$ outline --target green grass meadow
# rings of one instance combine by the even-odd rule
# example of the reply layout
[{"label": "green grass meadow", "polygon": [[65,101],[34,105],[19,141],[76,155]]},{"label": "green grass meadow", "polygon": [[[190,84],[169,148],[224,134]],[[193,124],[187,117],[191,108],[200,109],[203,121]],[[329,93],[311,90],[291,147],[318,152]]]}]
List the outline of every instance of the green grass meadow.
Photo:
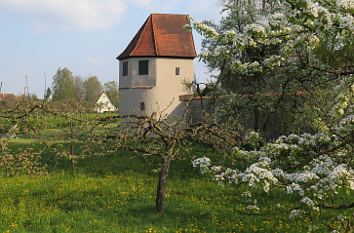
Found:
[{"label": "green grass meadow", "polygon": [[[288,220],[289,207],[297,206],[296,202],[283,193],[275,191],[265,194],[260,189],[256,194],[261,211],[253,211],[246,208],[250,203],[242,194],[245,190],[227,185],[221,186],[214,183],[193,169],[190,160],[178,161],[173,162],[168,182],[168,191],[163,215],[158,214],[154,208],[155,192],[158,175],[156,170],[159,166],[159,161],[155,158],[142,156],[128,151],[121,151],[98,157],[88,157],[79,161],[77,165],[77,172],[75,176],[71,174],[68,164],[63,163],[60,167],[43,176],[22,176],[0,179],[0,232],[78,232],[224,232],[328,232],[326,225],[338,213],[332,210],[310,217],[305,217],[295,220]],[[12,146],[19,148],[35,143],[32,139],[17,139],[12,141]],[[212,150],[197,148],[192,152],[196,155],[205,155],[216,156]]]}]

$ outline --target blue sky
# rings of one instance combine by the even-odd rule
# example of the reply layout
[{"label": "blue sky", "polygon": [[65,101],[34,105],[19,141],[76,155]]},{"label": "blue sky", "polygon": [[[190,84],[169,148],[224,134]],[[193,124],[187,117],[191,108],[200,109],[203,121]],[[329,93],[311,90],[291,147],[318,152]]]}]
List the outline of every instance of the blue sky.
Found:
[{"label": "blue sky", "polygon": [[[197,20],[211,20],[218,21],[220,17],[220,0],[0,0],[0,23],[1,27],[0,46],[0,79],[3,83],[2,92],[10,92],[16,94],[22,94],[25,86],[25,76],[28,76],[29,91],[42,97],[44,90],[44,79],[45,73],[47,78],[47,86],[51,85],[53,76],[59,67],[67,67],[77,75],[84,77],[92,75],[97,75],[102,83],[118,79],[118,64],[115,58],[128,44],[150,13],[178,13],[189,14]],[[196,61],[196,76],[203,81],[207,78],[206,69]],[[200,49],[200,37],[194,31],[194,37],[198,52]]]}]

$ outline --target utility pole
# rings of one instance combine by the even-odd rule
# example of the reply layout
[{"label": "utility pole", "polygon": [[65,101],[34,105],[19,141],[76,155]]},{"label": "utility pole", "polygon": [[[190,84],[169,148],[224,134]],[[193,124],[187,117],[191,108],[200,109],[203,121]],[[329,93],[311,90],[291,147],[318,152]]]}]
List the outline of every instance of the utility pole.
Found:
[{"label": "utility pole", "polygon": [[25,90],[26,88],[27,94],[28,102],[31,107],[31,101],[29,92],[28,79],[27,74],[25,77],[26,85]]},{"label": "utility pole", "polygon": [[44,72],[44,93],[43,100],[45,100],[47,93],[47,81],[46,72]]}]

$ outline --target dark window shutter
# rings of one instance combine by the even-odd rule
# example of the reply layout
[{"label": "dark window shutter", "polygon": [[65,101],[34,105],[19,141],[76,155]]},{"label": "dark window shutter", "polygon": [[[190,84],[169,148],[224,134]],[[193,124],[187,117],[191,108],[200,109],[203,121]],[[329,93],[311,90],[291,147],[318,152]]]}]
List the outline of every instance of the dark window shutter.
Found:
[{"label": "dark window shutter", "polygon": [[140,111],[144,111],[145,109],[145,103],[144,102],[140,102]]},{"label": "dark window shutter", "polygon": [[125,76],[128,76],[128,70],[129,66],[128,65],[128,61],[124,61],[126,62],[123,62],[123,74],[121,75]]},{"label": "dark window shutter", "polygon": [[139,63],[139,75],[148,75],[149,73],[149,61],[147,60],[140,60]]}]

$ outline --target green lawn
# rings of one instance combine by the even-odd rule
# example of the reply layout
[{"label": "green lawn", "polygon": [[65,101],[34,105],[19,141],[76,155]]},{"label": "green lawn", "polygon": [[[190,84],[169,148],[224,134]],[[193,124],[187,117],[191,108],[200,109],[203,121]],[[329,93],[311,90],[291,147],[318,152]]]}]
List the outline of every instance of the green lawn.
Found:
[{"label": "green lawn", "polygon": [[[155,190],[158,176],[156,169],[159,165],[159,161],[155,158],[145,158],[137,154],[122,151],[117,153],[105,155],[101,157],[86,158],[78,162],[76,177],[72,176],[67,165],[63,163],[61,167],[51,171],[49,175],[34,177],[0,178],[0,232],[142,232],[325,232],[329,230],[325,225],[339,213],[332,210],[325,211],[319,215],[293,220],[288,220],[289,207],[296,206],[296,202],[283,193],[274,191],[266,195],[261,191],[256,193],[261,211],[251,211],[246,208],[249,204],[247,198],[242,196],[243,190],[230,186],[219,186],[198,174],[191,166],[190,160],[173,162],[168,183],[168,192],[166,200],[165,212],[162,216],[154,211]],[[213,154],[210,150],[200,149],[194,150],[195,155]],[[27,140],[21,139],[17,144],[23,144]]]}]

